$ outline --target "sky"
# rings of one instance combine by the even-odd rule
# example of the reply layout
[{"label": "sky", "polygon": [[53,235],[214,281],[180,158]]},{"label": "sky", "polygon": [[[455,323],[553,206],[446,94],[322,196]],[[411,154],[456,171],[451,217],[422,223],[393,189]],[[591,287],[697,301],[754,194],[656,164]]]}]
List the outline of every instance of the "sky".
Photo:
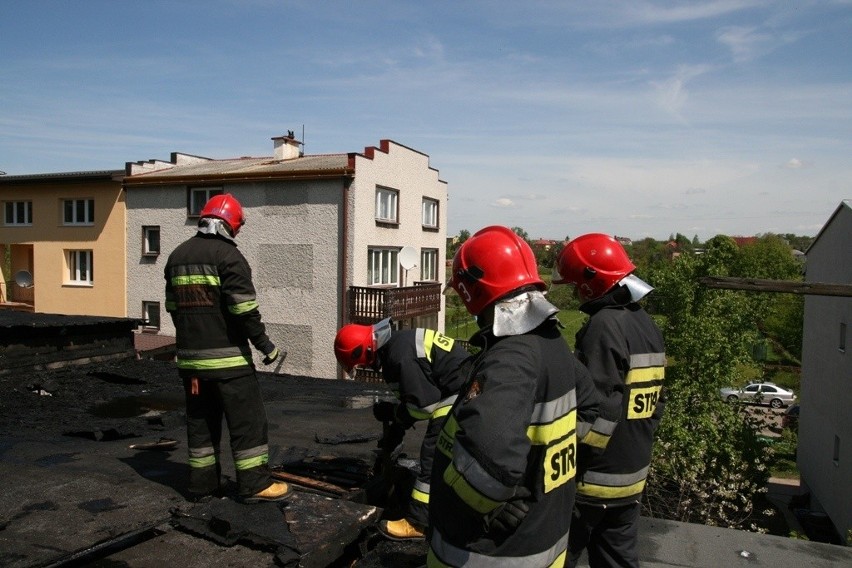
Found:
[{"label": "sky", "polygon": [[852,198],[852,0],[754,0],[444,1],[108,0],[0,0],[0,171],[10,175],[120,169],[128,162],[169,158],[172,151],[218,159],[273,155],[272,138],[293,129],[308,154],[360,152],[386,138],[425,154],[448,188],[447,235],[495,224],[522,228],[530,238],[563,239],[594,231],[632,238],[665,239],[676,233],[705,240],[718,234],[748,236],[766,233],[816,235],[843,199]]}]

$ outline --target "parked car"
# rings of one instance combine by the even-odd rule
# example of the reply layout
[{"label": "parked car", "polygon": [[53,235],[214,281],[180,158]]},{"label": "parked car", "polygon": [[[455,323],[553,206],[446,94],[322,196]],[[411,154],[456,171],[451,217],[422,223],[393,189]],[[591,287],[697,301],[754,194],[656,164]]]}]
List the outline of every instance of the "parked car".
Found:
[{"label": "parked car", "polygon": [[797,430],[798,426],[799,412],[800,408],[799,404],[791,404],[782,416],[781,423],[782,428],[787,428]]},{"label": "parked car", "polygon": [[792,391],[783,388],[771,382],[764,382],[760,383],[752,383],[742,388],[725,387],[720,389],[720,394],[723,399],[729,402],[735,402],[739,401],[757,404],[767,404],[771,407],[776,409],[781,408],[794,402],[796,397]]}]

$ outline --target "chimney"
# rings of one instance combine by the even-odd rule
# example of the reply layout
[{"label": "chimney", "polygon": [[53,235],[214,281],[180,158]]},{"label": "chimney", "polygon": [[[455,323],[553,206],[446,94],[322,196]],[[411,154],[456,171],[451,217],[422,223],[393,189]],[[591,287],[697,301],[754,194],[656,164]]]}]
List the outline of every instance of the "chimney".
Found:
[{"label": "chimney", "polygon": [[301,149],[301,142],[295,139],[293,131],[289,131],[286,136],[273,137],[274,145],[274,158],[277,160],[287,160],[297,158],[302,156]]}]

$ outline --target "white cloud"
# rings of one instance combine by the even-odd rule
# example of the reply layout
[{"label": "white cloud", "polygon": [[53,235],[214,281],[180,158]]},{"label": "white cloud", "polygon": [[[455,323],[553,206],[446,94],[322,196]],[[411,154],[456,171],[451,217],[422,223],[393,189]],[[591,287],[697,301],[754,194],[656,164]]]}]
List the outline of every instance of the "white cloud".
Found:
[{"label": "white cloud", "polygon": [[492,207],[503,208],[507,208],[514,207],[515,203],[511,199],[505,198],[499,198],[492,203]]}]

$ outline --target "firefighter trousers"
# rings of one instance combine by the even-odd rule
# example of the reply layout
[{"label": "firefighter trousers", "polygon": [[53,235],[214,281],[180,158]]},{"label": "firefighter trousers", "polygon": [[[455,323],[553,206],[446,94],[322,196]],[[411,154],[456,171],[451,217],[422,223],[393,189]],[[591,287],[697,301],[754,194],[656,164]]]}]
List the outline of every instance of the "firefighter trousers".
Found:
[{"label": "firefighter trousers", "polygon": [[186,402],[187,428],[190,471],[189,492],[194,495],[209,495],[219,490],[221,469],[220,460],[220,448],[223,430],[223,418],[228,428],[231,452],[233,457],[239,496],[244,497],[252,495],[268,487],[272,481],[268,464],[268,424],[257,376],[253,373],[239,378],[213,380],[183,379]]},{"label": "firefighter trousers", "polygon": [[576,503],[569,534],[569,554],[565,567],[575,568],[584,548],[588,553],[588,564],[590,568],[618,567],[625,568],[639,568],[638,549],[638,523],[640,515],[640,502],[629,504],[609,507]]}]

